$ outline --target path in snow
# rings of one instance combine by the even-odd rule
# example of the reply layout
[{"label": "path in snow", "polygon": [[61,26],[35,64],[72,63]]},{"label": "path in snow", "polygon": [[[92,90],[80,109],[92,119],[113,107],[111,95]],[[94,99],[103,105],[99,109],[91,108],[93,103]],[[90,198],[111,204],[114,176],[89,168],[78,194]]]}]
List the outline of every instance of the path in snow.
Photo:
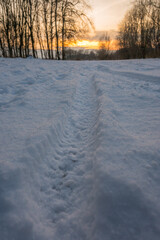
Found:
[{"label": "path in snow", "polygon": [[[57,160],[57,167],[52,166],[52,170],[49,171],[49,181],[52,182],[56,179],[56,181],[49,187],[55,190],[45,197],[54,199],[53,204],[49,210],[51,219],[54,223],[55,233],[55,239],[87,239],[87,228],[89,228],[93,222],[93,215],[90,211],[90,201],[94,200],[89,198],[94,184],[92,168],[95,148],[98,141],[98,135],[95,143],[95,128],[97,117],[97,102],[94,84],[94,76],[89,76],[87,72],[82,74],[77,82],[76,92],[71,105],[68,116],[62,128],[56,128],[55,133],[57,143],[48,155],[49,158],[53,158],[53,163]],[[86,214],[87,216],[87,226],[84,226]],[[54,204],[56,200],[57,204]],[[78,219],[79,223],[77,221],[77,215]]]}]

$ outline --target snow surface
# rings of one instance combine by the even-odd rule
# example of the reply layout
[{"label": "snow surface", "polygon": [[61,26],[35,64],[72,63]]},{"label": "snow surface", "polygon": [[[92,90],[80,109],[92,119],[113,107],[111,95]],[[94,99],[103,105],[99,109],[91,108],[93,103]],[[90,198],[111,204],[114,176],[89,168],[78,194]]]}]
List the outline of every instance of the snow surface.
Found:
[{"label": "snow surface", "polygon": [[120,61],[76,62],[64,62],[30,59],[6,59],[0,58],[0,65],[0,240],[127,240],[160,240],[160,235],[160,59]]}]

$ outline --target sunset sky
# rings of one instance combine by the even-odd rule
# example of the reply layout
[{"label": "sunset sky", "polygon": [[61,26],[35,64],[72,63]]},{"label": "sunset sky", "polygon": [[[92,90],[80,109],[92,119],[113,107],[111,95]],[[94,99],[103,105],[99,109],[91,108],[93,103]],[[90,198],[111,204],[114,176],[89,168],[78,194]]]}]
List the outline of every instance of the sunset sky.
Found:
[{"label": "sunset sky", "polygon": [[93,18],[95,25],[96,30],[100,31],[104,30],[117,29],[117,27],[118,23],[122,20],[127,10],[131,4],[131,2],[134,0],[89,0],[91,4],[92,8],[92,12]]},{"label": "sunset sky", "polygon": [[103,34],[104,30],[108,32],[112,40],[110,46],[111,50],[115,50],[119,48],[117,46],[117,42],[115,39],[116,31],[118,28],[118,24],[120,23],[128,9],[129,9],[133,0],[89,0],[87,1],[92,7],[91,16],[93,20],[95,27],[95,34],[91,35],[91,38],[81,39],[83,40],[77,41],[74,46],[74,44],[71,45],[73,46],[82,48],[93,49],[98,49],[99,47],[99,40]]}]

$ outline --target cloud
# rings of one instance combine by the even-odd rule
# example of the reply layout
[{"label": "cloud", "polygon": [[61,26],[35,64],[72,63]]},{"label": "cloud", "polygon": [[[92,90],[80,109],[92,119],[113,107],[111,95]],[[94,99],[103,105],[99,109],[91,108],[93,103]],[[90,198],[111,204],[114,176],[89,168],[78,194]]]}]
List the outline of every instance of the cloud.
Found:
[{"label": "cloud", "polygon": [[110,37],[111,41],[112,40],[116,39],[117,31],[113,29],[106,31],[96,31],[93,33],[88,35],[86,38],[92,41],[97,41],[101,39],[106,33],[107,31],[107,33]]}]

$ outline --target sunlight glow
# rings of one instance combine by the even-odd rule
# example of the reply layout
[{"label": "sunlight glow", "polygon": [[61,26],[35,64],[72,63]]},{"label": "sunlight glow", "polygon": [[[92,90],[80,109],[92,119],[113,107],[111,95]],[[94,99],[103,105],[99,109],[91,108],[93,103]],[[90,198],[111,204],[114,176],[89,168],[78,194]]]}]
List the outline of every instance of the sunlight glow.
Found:
[{"label": "sunlight glow", "polygon": [[[93,40],[81,39],[83,40],[71,41],[66,41],[65,43],[65,47],[69,48],[82,49],[80,48],[90,50],[97,50],[101,48],[99,47],[103,44],[107,46],[108,44],[109,43],[102,41],[100,41],[96,40],[98,41]],[[118,50],[118,45],[117,40],[111,40],[109,44],[109,50]],[[47,44],[44,40],[43,45],[44,45],[44,49],[48,50],[47,49]],[[40,47],[38,43],[37,44],[36,49],[40,49]],[[54,51],[55,49],[55,44],[53,47]]]},{"label": "sunlight glow", "polygon": [[81,40],[77,41],[72,44],[72,47],[81,47],[79,48],[83,47],[81,48],[92,49],[98,49],[99,47],[99,42],[97,41]]},{"label": "sunlight glow", "polygon": [[[83,40],[79,40],[75,42],[71,42],[66,45],[69,47],[78,48],[93,49],[98,50],[100,46],[101,43],[105,43],[103,41],[99,41]],[[116,40],[111,40],[110,43],[110,50],[116,50],[118,49],[117,42]]]}]

